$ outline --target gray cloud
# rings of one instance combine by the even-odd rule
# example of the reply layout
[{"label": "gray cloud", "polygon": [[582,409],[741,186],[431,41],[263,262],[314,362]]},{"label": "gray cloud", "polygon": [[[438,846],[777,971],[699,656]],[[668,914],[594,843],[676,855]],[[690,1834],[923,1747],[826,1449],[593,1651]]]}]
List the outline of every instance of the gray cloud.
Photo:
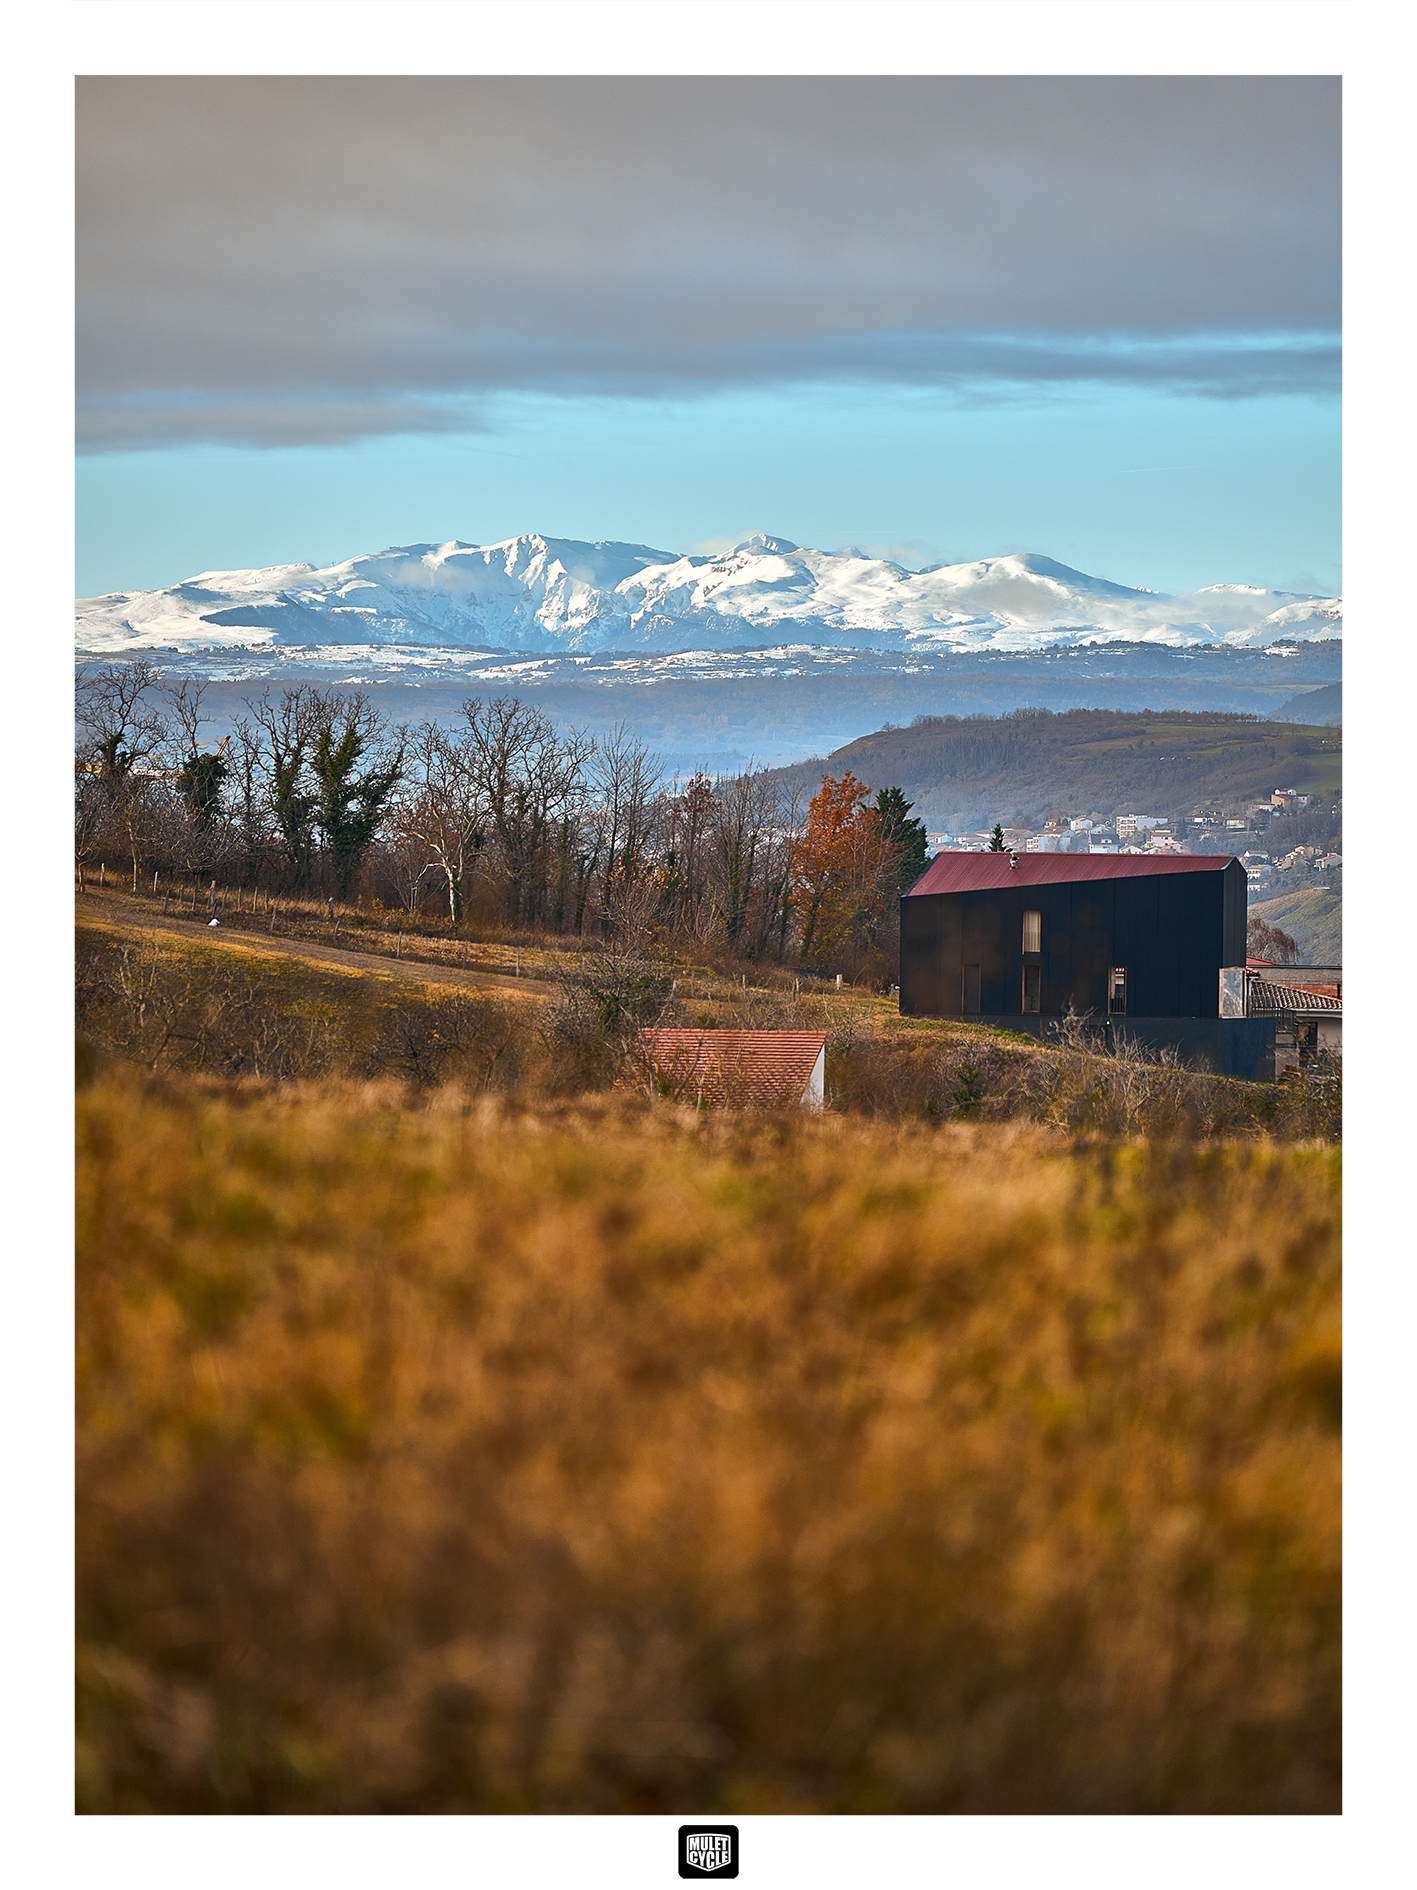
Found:
[{"label": "gray cloud", "polygon": [[656,394],[785,380],[884,379],[969,393],[1044,382],[1116,380],[1230,396],[1333,387],[1339,310],[1339,81],[1330,79],[475,79],[94,78],[78,82],[79,437],[92,450],[208,437],[276,445],[469,426],[485,395],[509,388]]}]

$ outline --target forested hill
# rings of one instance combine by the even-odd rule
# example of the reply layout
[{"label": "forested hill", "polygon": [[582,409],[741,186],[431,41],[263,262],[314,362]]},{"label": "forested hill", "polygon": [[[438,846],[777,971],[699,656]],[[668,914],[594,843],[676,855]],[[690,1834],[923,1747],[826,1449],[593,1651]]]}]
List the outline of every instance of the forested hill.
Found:
[{"label": "forested hill", "polygon": [[1341,733],[1335,729],[1231,715],[1074,710],[1060,714],[1022,708],[997,718],[920,717],[909,727],[886,727],[835,750],[826,758],[780,772],[784,779],[816,786],[823,771],[838,778],[847,767],[872,788],[899,785],[929,829],[966,830],[997,821],[1022,824],[1052,813],[1101,817],[1132,811],[1167,817],[1188,815],[1197,804],[1228,810],[1287,786],[1330,799],[1341,791]]}]

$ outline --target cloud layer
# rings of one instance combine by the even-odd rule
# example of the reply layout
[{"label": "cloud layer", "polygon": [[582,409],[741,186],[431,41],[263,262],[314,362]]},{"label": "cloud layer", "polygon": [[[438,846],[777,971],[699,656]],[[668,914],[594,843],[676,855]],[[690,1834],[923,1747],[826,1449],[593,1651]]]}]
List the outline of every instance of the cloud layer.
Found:
[{"label": "cloud layer", "polygon": [[1061,381],[1141,382],[1222,396],[1326,389],[1336,384],[1339,307],[1339,83],[1329,79],[576,79],[97,78],[78,82],[79,438],[91,451],[207,439],[280,446],[480,425],[490,396],[508,388],[656,395],[771,382],[887,379],[971,393]]}]

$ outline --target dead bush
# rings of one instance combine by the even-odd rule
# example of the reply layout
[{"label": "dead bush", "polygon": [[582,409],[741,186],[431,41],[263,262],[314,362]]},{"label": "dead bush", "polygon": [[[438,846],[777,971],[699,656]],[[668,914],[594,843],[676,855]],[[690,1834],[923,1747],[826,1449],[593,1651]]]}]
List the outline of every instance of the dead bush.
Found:
[{"label": "dead bush", "polygon": [[367,1056],[366,1071],[371,1076],[391,1076],[420,1089],[451,1081],[475,1093],[513,1089],[525,1078],[536,1047],[536,1031],[522,1009],[479,995],[460,993],[401,1004],[389,1017]]}]

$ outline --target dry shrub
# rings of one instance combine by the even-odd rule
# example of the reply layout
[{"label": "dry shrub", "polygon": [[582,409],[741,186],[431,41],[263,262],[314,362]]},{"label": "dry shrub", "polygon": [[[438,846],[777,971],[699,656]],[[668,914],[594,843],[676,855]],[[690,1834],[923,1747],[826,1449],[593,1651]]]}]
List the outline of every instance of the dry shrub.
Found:
[{"label": "dry shrub", "polygon": [[521,1108],[441,1090],[420,1110],[379,1086],[262,1092],[103,1073],[79,1097],[79,1804],[88,1811],[1334,1812],[1339,1808],[1338,1155],[1262,1144],[1082,1147],[1033,1129],[948,1125],[932,1133],[830,1118],[712,1116],[628,1101]]},{"label": "dry shrub", "polygon": [[980,1030],[948,1034],[871,1035],[847,1026],[828,1039],[827,1082],[832,1105],[845,1113],[888,1119],[1027,1121],[1075,1134],[1185,1139],[1263,1135],[1289,1141],[1338,1141],[1342,1131],[1341,1065],[1321,1073],[1320,1080],[1262,1084],[1218,1077],[1188,1069],[1171,1050],[1152,1050],[1127,1038],[1105,1051],[1097,1033],[1086,1034],[1077,1020],[1068,1020],[1047,1039],[1010,1041],[1005,1033]]},{"label": "dry shrub", "polygon": [[280,1079],[317,1077],[347,1065],[347,1045],[337,1023],[329,1017],[285,1006],[276,1000],[260,978],[239,965],[214,969],[174,960],[151,942],[80,949],[76,956],[76,1021],[82,1042],[154,1069],[200,1071],[232,1077],[251,1076]]},{"label": "dry shrub", "polygon": [[367,1073],[376,1076],[390,1076],[420,1089],[451,1081],[467,1092],[514,1091],[539,1070],[538,1039],[526,1016],[513,1005],[460,991],[405,1003],[390,1012],[367,1058]]}]

